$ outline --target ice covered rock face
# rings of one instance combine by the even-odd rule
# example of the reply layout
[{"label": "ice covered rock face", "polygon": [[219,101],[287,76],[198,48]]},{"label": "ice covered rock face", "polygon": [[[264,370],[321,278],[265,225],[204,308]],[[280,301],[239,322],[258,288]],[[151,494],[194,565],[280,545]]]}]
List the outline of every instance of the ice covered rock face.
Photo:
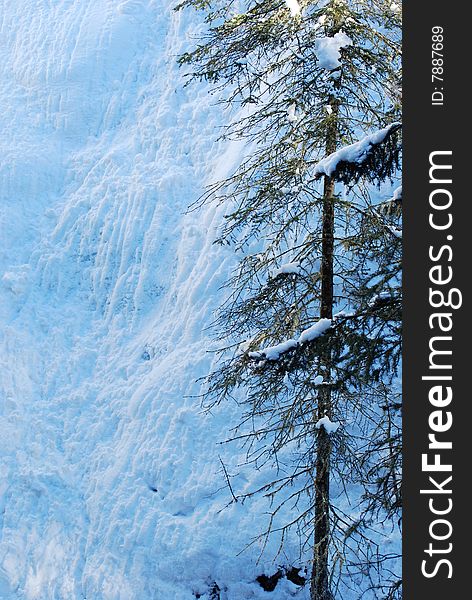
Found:
[{"label": "ice covered rock face", "polygon": [[[241,473],[232,484],[242,491],[251,477],[235,466],[240,460],[234,449],[219,446],[233,417],[229,405],[207,417],[191,394],[200,392],[195,380],[209,371],[207,327],[233,258],[212,244],[223,214],[211,206],[197,213],[183,214],[208,181],[225,177],[243,151],[239,145],[218,146],[213,142],[224,117],[204,86],[184,89],[174,60],[198,25],[193,14],[183,15],[172,12],[173,3],[159,0],[0,0],[0,294],[0,455],[0,595],[2,599],[182,600],[207,593],[215,580],[230,598],[260,597],[256,576],[265,571],[264,562],[256,565],[259,547],[236,556],[260,526],[266,505],[236,506],[218,512],[231,498],[224,487],[219,454],[232,474]],[[290,583],[278,586],[274,599],[291,598]],[[277,550],[276,538],[266,560]]]}]

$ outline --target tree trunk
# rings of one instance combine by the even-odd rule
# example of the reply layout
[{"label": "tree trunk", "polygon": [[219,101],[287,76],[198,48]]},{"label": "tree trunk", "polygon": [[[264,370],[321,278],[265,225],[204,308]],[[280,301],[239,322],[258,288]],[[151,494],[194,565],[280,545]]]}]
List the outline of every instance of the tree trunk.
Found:
[{"label": "tree trunk", "polygon": [[[317,432],[316,449],[315,513],[314,518],[314,548],[313,565],[310,590],[311,600],[331,600],[333,596],[330,590],[329,575],[330,501],[330,473],[331,443],[330,436],[324,428],[320,427]],[[332,319],[333,313],[333,265],[334,243],[334,204],[335,182],[333,178],[325,176],[324,183],[322,209],[322,239],[321,284],[320,318]],[[320,387],[318,394],[317,420],[325,416],[332,418],[332,408],[331,389],[328,384]],[[328,131],[326,149],[327,154],[335,152],[337,144],[337,105],[335,99],[330,97],[330,103],[333,107],[332,124]],[[331,374],[331,353],[327,347],[320,357],[320,373],[325,381],[329,382]]]}]

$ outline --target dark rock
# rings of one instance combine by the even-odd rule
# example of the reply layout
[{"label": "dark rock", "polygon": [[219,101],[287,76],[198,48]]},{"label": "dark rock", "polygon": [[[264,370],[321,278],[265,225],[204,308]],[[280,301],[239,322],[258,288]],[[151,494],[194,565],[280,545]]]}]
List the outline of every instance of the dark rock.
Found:
[{"label": "dark rock", "polygon": [[210,589],[209,598],[209,600],[220,600],[220,589],[216,582],[215,581]]},{"label": "dark rock", "polygon": [[300,575],[300,570],[302,569],[293,567],[286,571],[286,575],[287,579],[296,585],[300,586],[304,586],[306,582],[306,578]]},{"label": "dark rock", "polygon": [[274,591],[279,581],[283,576],[283,572],[279,569],[274,575],[270,576],[263,574],[257,577],[256,580],[259,584],[266,592],[270,592]]}]

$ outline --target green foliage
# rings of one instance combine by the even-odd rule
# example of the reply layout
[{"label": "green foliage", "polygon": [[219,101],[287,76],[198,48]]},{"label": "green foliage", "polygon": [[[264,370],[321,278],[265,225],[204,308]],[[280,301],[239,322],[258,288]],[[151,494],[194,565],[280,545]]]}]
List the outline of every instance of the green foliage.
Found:
[{"label": "green foliage", "polygon": [[[207,378],[206,406],[232,398],[241,404],[241,423],[233,437],[246,444],[247,458],[257,469],[284,461],[284,470],[276,481],[246,494],[265,493],[274,505],[268,529],[262,535],[272,532],[279,509],[289,501],[294,507],[294,520],[282,527],[283,537],[292,526],[300,533],[302,549],[311,543],[317,478],[316,463],[319,411],[328,402],[330,417],[345,425],[330,438],[329,459],[336,489],[360,489],[351,501],[352,515],[346,514],[332,499],[330,551],[333,590],[337,583],[368,592],[372,598],[400,598],[394,558],[381,552],[376,523],[397,522],[401,505],[399,393],[394,384],[399,373],[401,354],[401,273],[400,204],[386,211],[392,182],[398,178],[401,150],[400,128],[394,125],[383,141],[372,146],[360,162],[340,162],[332,178],[336,185],[333,193],[326,197],[326,177],[315,173],[316,164],[329,153],[400,120],[401,16],[384,0],[358,1],[301,2],[302,14],[293,18],[284,1],[247,2],[243,13],[240,3],[186,1],[180,6],[204,11],[209,28],[196,47],[179,58],[190,79],[208,80],[223,102],[234,107],[234,120],[224,129],[224,139],[246,139],[247,156],[228,179],[214,183],[197,203],[215,201],[227,207],[225,222],[217,242],[232,245],[240,257],[239,266],[227,285],[228,297],[215,319],[215,333],[223,346],[220,367]],[[296,344],[274,360],[265,359],[260,350],[295,337],[319,320],[325,260],[332,260],[334,272],[334,311],[339,313],[326,333],[312,341]],[[317,54],[319,39],[332,37],[342,31],[353,42],[339,49],[339,65],[323,69]],[[333,254],[326,258],[326,232],[322,226],[327,201],[335,211]],[[299,265],[289,271],[279,268],[287,262]],[[369,574],[360,579],[357,569]]]}]

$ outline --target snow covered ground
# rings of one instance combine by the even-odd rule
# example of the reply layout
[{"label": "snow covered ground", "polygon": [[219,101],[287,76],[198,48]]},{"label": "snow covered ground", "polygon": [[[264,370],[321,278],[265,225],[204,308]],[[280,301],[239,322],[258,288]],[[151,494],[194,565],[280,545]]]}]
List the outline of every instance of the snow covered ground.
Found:
[{"label": "snow covered ground", "polygon": [[[220,446],[238,410],[227,404],[208,416],[199,409],[197,377],[207,374],[212,358],[206,329],[221,298],[219,287],[228,275],[232,259],[228,251],[211,245],[223,213],[212,207],[184,215],[206,182],[228,174],[242,150],[236,145],[214,144],[220,126],[226,119],[205,86],[184,88],[175,60],[198,27],[194,15],[176,14],[167,0],[0,0],[0,384],[0,600],[187,600],[210,597],[211,585],[218,583],[222,600],[303,598],[307,592],[284,579],[270,595],[254,581],[259,573],[274,573],[275,538],[258,565],[259,545],[238,554],[263,525],[264,501],[221,509],[231,501],[218,456],[227,464],[237,491],[244,491],[256,474],[243,474],[234,447]],[[289,545],[277,564],[290,563],[298,549]]]}]

